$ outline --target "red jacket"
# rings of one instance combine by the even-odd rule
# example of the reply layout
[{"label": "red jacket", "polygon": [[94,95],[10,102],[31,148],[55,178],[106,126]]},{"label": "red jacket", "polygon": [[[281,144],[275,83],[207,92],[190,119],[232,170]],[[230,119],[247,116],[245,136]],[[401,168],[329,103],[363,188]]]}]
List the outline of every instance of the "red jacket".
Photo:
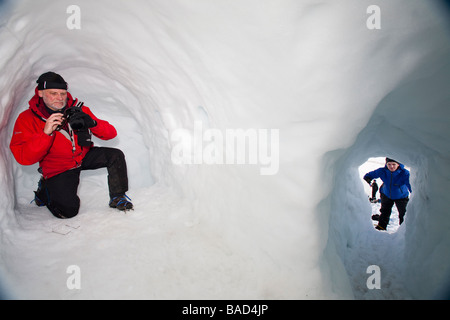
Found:
[{"label": "red jacket", "polygon": [[[29,102],[29,108],[20,114],[16,121],[12,137],[10,144],[10,148],[16,160],[23,165],[32,165],[38,162],[42,171],[44,178],[49,178],[65,171],[81,166],[82,161],[86,154],[92,147],[79,147],[77,140],[78,136],[74,133],[71,137],[65,130],[56,131],[50,136],[44,133],[45,120],[48,119],[43,111],[42,99],[39,98],[37,87],[34,96]],[[101,120],[94,116],[88,107],[83,106],[82,110],[89,115],[97,122],[96,126],[90,129],[93,135],[101,139],[106,140],[114,138],[117,134],[116,129],[106,121]],[[67,105],[71,106],[75,102],[69,92]],[[71,139],[73,139],[75,150],[73,150],[73,145]]]}]

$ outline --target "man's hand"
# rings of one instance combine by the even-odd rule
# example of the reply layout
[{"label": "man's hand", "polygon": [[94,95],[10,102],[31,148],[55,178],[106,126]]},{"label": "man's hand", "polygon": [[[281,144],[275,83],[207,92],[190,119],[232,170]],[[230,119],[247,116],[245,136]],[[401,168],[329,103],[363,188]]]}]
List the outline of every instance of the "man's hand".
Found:
[{"label": "man's hand", "polygon": [[61,113],[53,113],[47,120],[44,129],[44,133],[48,135],[50,135],[55,131],[58,126],[62,124],[63,120],[63,114]]},{"label": "man's hand", "polygon": [[372,183],[372,179],[368,177],[364,177],[364,179],[371,187]]},{"label": "man's hand", "polygon": [[84,123],[85,127],[90,128],[95,127],[97,124],[98,123],[94,120],[87,114],[83,112],[77,112],[72,115],[70,119],[73,120],[82,120]]}]

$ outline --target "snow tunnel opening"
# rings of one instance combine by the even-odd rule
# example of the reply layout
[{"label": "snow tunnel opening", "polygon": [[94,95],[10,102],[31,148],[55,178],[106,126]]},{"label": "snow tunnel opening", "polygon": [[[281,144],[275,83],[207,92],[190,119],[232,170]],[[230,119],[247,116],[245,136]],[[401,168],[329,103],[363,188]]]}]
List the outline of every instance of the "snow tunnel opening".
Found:
[{"label": "snow tunnel opening", "polygon": [[[428,292],[424,294],[424,274],[417,271],[435,267],[428,264],[425,268],[417,257],[430,254],[430,248],[420,251],[422,247],[436,243],[445,235],[444,228],[434,225],[431,215],[440,215],[440,199],[435,198],[435,204],[430,203],[430,190],[435,190],[439,184],[436,172],[441,166],[435,132],[443,132],[447,130],[434,120],[429,110],[440,112],[445,108],[446,92],[439,87],[443,84],[440,72],[430,77],[420,77],[400,85],[389,93],[379,102],[367,124],[360,132],[352,146],[347,149],[331,152],[327,156],[335,173],[330,203],[330,240],[334,243],[348,275],[355,297],[363,299],[370,298],[379,298],[384,299],[412,297],[431,297],[435,292],[437,285],[433,288],[429,285]],[[369,159],[386,156],[397,160],[410,169],[410,183],[413,189],[407,207],[404,223],[393,233],[376,231],[371,220],[372,209],[365,186],[366,182],[361,177],[361,168]],[[373,291],[366,288],[367,269],[370,265],[378,265],[385,275],[384,282],[391,284],[388,288],[381,286],[385,290]],[[436,228],[436,234],[430,236],[423,227]],[[441,224],[445,225],[446,218],[442,217]]]},{"label": "snow tunnel opening", "polygon": [[[333,244],[345,267],[355,296],[359,298],[396,298],[415,297],[428,298],[433,297],[444,279],[448,279],[448,257],[443,248],[447,242],[448,212],[442,187],[446,178],[442,173],[442,168],[447,166],[448,126],[447,120],[449,95],[445,87],[449,77],[448,48],[445,47],[417,63],[407,76],[394,87],[383,95],[377,103],[364,128],[360,130],[353,143],[346,148],[329,152],[324,159],[333,173],[331,195],[327,204],[330,208],[329,233],[329,241]],[[389,234],[376,231],[368,217],[371,213],[370,206],[358,168],[370,158],[387,156],[397,160],[411,169],[410,181],[412,188],[404,222],[395,233]],[[378,292],[366,290],[367,270],[369,265],[377,265],[391,276],[385,278],[386,283],[390,283],[390,287]]]},{"label": "snow tunnel opening", "polygon": [[[342,155],[336,163],[336,176],[330,200],[330,221],[329,240],[333,241],[338,255],[342,262],[349,279],[349,284],[356,299],[400,299],[411,297],[404,284],[404,279],[402,275],[407,267],[407,245],[406,240],[411,229],[415,229],[417,212],[422,210],[424,204],[416,197],[426,182],[426,169],[417,175],[416,166],[422,166],[416,162],[410,164],[410,159],[400,153],[396,154],[398,159],[405,159],[406,166],[411,173],[410,183],[417,194],[411,194],[403,224],[399,225],[398,220],[398,214],[394,204],[391,216],[390,222],[386,231],[375,230],[376,222],[370,217],[379,210],[380,203],[373,204],[368,200],[371,195],[371,188],[362,178],[364,174],[383,166],[385,162],[385,154],[368,152],[358,144],[347,150],[347,155]],[[366,282],[369,276],[367,272],[368,268],[375,265],[382,270],[381,290],[372,290],[367,287]],[[418,161],[427,161],[421,157],[418,157]]]}]

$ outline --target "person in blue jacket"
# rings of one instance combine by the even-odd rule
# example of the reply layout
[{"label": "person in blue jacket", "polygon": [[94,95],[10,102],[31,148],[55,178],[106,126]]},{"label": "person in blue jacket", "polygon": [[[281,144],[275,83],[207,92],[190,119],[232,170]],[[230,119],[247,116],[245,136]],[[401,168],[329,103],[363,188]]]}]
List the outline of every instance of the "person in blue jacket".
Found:
[{"label": "person in blue jacket", "polygon": [[363,179],[370,184],[373,179],[380,178],[383,182],[383,183],[379,190],[381,201],[380,215],[378,221],[377,230],[386,230],[390,217],[392,208],[395,203],[399,214],[399,223],[403,224],[407,204],[409,200],[409,195],[412,191],[411,186],[409,181],[410,173],[404,166],[404,165],[395,160],[386,157],[386,162],[385,166],[370,172],[364,175]]}]

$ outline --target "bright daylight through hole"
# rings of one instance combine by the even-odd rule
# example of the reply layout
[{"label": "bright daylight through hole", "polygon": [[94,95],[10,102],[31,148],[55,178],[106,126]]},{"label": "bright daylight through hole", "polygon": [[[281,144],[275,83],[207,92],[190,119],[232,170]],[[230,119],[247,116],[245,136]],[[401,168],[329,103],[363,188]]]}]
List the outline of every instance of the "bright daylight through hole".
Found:
[{"label": "bright daylight through hole", "polygon": [[[370,183],[363,183],[365,193],[367,194],[368,200],[371,204],[371,209],[367,217],[370,217],[374,224],[374,226],[378,226],[378,219],[380,214],[381,204],[381,197],[382,189],[384,182],[379,178],[370,179]],[[370,172],[386,166],[386,158],[382,157],[374,157],[369,159],[359,167],[359,171],[362,181],[364,181],[364,176]],[[389,217],[389,222],[386,229],[385,229],[388,233],[392,233],[397,231],[400,225],[399,213],[397,208],[395,204],[392,207],[392,213]],[[385,194],[389,195],[389,188],[386,188]],[[403,167],[410,172],[412,170],[407,166]],[[390,179],[389,179],[386,186],[390,183]],[[407,196],[409,199],[409,191]]]}]

